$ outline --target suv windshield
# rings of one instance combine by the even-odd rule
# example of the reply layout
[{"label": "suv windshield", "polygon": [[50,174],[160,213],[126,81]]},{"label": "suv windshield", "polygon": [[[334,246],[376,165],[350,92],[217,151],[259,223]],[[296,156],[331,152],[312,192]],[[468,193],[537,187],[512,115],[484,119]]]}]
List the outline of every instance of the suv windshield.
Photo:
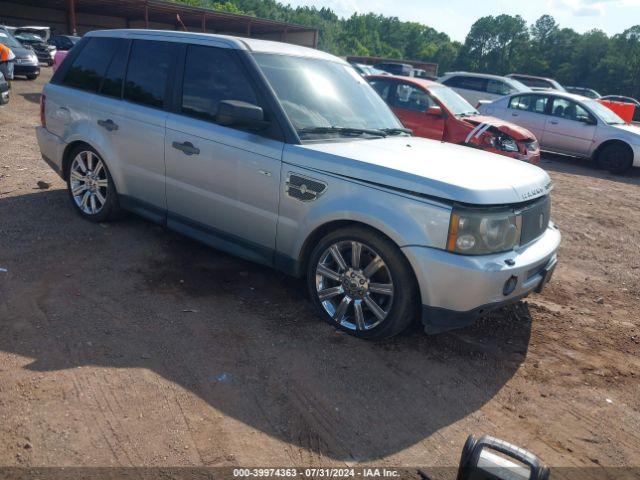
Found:
[{"label": "suv windshield", "polygon": [[368,135],[374,131],[394,130],[403,131],[401,124],[382,99],[350,65],[326,60],[264,53],[253,53],[254,58],[275,92],[284,110],[301,137],[307,138],[314,135],[331,136],[353,135],[357,134]]},{"label": "suv windshield", "polygon": [[445,86],[439,87],[430,87],[429,91],[432,95],[446,106],[454,115],[459,116],[471,115],[479,113],[470,103],[453,90]]}]

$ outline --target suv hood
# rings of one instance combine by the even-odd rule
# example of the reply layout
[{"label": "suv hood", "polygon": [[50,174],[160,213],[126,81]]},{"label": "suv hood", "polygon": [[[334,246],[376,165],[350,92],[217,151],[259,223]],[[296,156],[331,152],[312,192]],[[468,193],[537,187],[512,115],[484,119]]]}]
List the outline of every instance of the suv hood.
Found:
[{"label": "suv hood", "polygon": [[417,137],[389,137],[379,139],[338,142],[309,143],[301,145],[286,145],[283,158],[286,163],[366,182],[457,202],[479,205],[513,204],[530,200],[547,194],[551,189],[551,180],[545,171],[533,165],[503,156],[470,148]]},{"label": "suv hood", "polygon": [[471,115],[460,120],[470,124],[474,127],[481,124],[489,125],[512,137],[513,139],[518,141],[535,140],[535,136],[528,130],[513,123],[490,116],[478,115]]}]

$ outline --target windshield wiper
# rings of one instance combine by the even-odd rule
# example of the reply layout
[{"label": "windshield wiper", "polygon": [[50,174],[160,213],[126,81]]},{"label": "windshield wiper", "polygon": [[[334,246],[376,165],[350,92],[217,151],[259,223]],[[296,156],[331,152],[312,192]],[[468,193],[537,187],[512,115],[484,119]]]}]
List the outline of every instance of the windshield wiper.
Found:
[{"label": "windshield wiper", "polygon": [[410,129],[406,128],[385,128],[381,130],[388,135],[396,135],[404,133],[405,134],[412,135],[413,133],[414,132]]},{"label": "windshield wiper", "polygon": [[388,135],[385,131],[378,129],[372,129],[348,127],[332,126],[326,127],[310,127],[302,128],[297,130],[299,134],[322,134],[333,133],[349,135],[370,135],[382,137],[386,137]]}]

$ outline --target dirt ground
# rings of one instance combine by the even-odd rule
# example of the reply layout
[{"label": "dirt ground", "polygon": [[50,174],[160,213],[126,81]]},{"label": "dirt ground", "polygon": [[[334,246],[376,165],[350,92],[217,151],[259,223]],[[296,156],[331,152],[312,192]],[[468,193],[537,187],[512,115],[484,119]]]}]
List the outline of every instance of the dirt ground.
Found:
[{"label": "dirt ground", "polygon": [[586,162],[556,157],[542,159],[554,182],[553,216],[564,236],[555,278],[544,292],[461,331],[428,337],[418,329],[382,345],[359,341],[335,330],[314,316],[301,282],[203,246],[133,216],[117,223],[95,225],[82,220],[71,208],[62,182],[41,159],[33,130],[39,121],[39,92],[50,76],[47,68],[37,82],[15,81],[11,104],[0,109],[0,269],[0,314],[0,466],[348,466],[366,464],[407,467],[456,465],[467,434],[491,434],[526,447],[552,466],[640,466],[640,171],[618,177],[596,170]]}]

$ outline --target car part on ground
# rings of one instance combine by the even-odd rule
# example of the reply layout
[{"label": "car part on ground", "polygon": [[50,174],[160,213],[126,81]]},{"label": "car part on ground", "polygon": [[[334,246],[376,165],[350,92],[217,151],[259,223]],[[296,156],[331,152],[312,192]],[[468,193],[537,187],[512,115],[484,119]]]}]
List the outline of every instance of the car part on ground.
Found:
[{"label": "car part on ground", "polygon": [[598,101],[574,94],[553,91],[524,94],[513,94],[493,102],[481,104],[480,109],[482,113],[504,119],[531,130],[538,139],[542,150],[567,155],[591,159],[601,166],[618,175],[627,171],[633,166],[640,166],[640,128],[628,124],[612,111]]},{"label": "car part on ground", "polygon": [[408,129],[418,136],[468,146],[484,150],[537,164],[541,158],[536,138],[531,132],[510,122],[482,115],[470,104],[453,90],[442,84],[422,79],[396,76],[366,76],[368,81]]},{"label": "car part on ground", "polygon": [[[72,205],[84,217],[97,222],[111,217],[119,206],[222,250],[306,279],[314,303],[325,320],[361,338],[382,339],[399,333],[421,312],[424,329],[431,333],[467,325],[485,312],[513,302],[545,286],[556,264],[560,235],[545,210],[552,186],[548,174],[537,167],[473,149],[409,136],[387,105],[348,63],[321,51],[299,47],[292,56],[289,45],[214,35],[128,30],[92,31],[73,49],[42,93],[42,123],[36,132],[43,159],[67,180]],[[447,250],[453,216],[461,204],[474,211],[478,229],[466,231],[459,221],[458,228],[486,243],[475,256]],[[521,222],[520,234],[504,231],[499,221],[489,215],[498,205]]]}]

